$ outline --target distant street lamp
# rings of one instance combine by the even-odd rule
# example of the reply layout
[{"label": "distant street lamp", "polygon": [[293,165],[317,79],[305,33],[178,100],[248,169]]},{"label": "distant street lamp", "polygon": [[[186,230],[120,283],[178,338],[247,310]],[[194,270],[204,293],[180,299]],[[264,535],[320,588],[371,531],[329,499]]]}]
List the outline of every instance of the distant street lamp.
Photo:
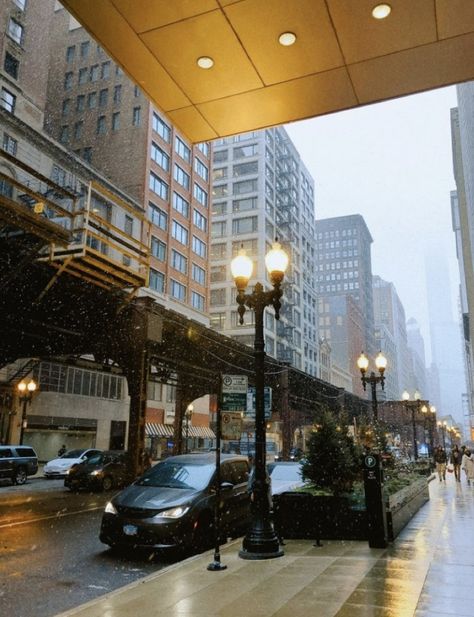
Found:
[{"label": "distant street lamp", "polygon": [[378,408],[376,390],[376,384],[380,382],[382,390],[384,390],[384,382],[385,380],[384,373],[387,366],[387,359],[380,351],[375,360],[375,365],[380,375],[376,375],[372,370],[369,376],[365,376],[369,366],[369,360],[363,351],[357,361],[358,368],[360,369],[361,375],[361,380],[365,392],[367,383],[371,384],[371,392],[372,404],[373,418],[376,423],[378,420]]},{"label": "distant street lamp", "polygon": [[447,421],[439,421],[437,422],[438,430],[441,430],[442,434],[442,436],[443,448],[446,449],[446,440],[445,435],[447,427]]},{"label": "distant street lamp", "polygon": [[424,404],[421,409],[421,410],[424,415],[424,429],[426,434],[426,427],[428,427],[428,436],[429,440],[428,449],[428,455],[431,456],[433,452],[433,428],[435,421],[436,408],[434,405],[430,405],[429,410]]},{"label": "distant street lamp", "polygon": [[252,489],[252,523],[243,541],[243,547],[238,555],[245,559],[265,559],[279,557],[283,555],[278,538],[273,527],[270,516],[269,489],[267,481],[266,460],[266,426],[264,408],[264,388],[265,384],[264,363],[265,358],[263,321],[265,307],[274,306],[275,318],[279,319],[282,293],[281,285],[289,261],[287,253],[282,249],[279,243],[275,242],[265,258],[266,266],[273,289],[265,290],[262,284],[257,282],[252,293],[244,293],[253,272],[253,263],[242,248],[231,263],[231,271],[238,291],[237,298],[239,323],[243,325],[243,316],[247,307],[254,310],[255,318],[255,336],[254,340],[255,376],[255,454],[254,477]]},{"label": "distant street lamp", "polygon": [[22,405],[22,411],[20,433],[19,444],[22,445],[23,441],[24,431],[27,426],[27,422],[26,415],[27,405],[31,403],[33,394],[37,388],[36,382],[32,379],[27,383],[23,380],[17,385],[17,389],[19,393],[19,400]]},{"label": "distant street lamp", "polygon": [[185,418],[186,422],[185,427],[186,427],[185,440],[185,452],[187,455],[189,448],[189,424],[191,420],[194,408],[192,404],[189,404],[185,412]]},{"label": "distant street lamp", "polygon": [[427,413],[428,409],[426,405],[422,405],[421,398],[421,394],[416,390],[414,394],[414,401],[409,401],[411,395],[405,390],[402,395],[403,402],[406,408],[411,410],[411,418],[413,434],[413,439],[414,459],[418,461],[418,446],[417,441],[416,422],[416,418],[415,414],[420,412]]}]

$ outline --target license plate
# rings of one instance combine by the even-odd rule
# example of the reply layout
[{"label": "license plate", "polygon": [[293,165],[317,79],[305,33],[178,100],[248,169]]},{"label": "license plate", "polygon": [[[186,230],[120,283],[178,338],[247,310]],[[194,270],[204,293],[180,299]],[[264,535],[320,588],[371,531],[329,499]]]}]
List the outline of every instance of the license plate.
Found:
[{"label": "license plate", "polygon": [[125,535],[132,536],[137,535],[138,529],[135,525],[124,525],[123,527],[123,531]]}]

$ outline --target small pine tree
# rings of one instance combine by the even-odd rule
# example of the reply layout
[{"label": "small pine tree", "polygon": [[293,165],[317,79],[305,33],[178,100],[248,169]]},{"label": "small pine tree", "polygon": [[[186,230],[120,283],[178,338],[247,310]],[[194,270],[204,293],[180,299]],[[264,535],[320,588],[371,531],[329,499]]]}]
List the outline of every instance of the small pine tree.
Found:
[{"label": "small pine tree", "polygon": [[317,430],[312,433],[309,442],[305,461],[302,468],[302,473],[304,480],[308,480],[317,487],[331,490],[335,496],[345,491],[350,491],[353,483],[360,473],[360,456],[352,437],[348,434],[347,427],[338,425],[336,420],[330,412],[324,412]]}]

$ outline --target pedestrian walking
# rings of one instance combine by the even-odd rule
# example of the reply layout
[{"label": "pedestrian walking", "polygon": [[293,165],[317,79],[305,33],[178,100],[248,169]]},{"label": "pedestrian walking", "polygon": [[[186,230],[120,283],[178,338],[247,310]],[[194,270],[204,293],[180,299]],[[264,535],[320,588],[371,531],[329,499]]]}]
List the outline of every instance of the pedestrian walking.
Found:
[{"label": "pedestrian walking", "polygon": [[474,454],[471,453],[469,449],[466,448],[463,455],[461,463],[461,468],[464,469],[468,485],[470,485],[472,480],[474,484]]},{"label": "pedestrian walking", "polygon": [[455,481],[460,482],[461,480],[461,472],[462,454],[457,444],[453,448],[451,452],[450,458],[450,462],[453,466],[454,471]]},{"label": "pedestrian walking", "polygon": [[439,479],[439,481],[446,481],[446,472],[447,456],[445,451],[440,444],[436,449],[434,455],[434,460]]}]

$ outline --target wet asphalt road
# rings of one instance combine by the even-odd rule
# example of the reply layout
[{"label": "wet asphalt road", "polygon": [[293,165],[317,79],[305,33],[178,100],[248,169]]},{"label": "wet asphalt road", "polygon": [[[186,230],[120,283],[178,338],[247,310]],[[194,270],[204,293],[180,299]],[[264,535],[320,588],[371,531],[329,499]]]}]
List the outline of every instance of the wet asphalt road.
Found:
[{"label": "wet asphalt road", "polygon": [[73,493],[64,488],[62,480],[50,480],[31,479],[24,486],[12,487],[3,481],[0,485],[0,614],[10,617],[50,617],[159,570],[172,562],[148,555],[120,556],[112,552],[98,540],[98,535],[102,513],[105,504],[114,493]]}]

